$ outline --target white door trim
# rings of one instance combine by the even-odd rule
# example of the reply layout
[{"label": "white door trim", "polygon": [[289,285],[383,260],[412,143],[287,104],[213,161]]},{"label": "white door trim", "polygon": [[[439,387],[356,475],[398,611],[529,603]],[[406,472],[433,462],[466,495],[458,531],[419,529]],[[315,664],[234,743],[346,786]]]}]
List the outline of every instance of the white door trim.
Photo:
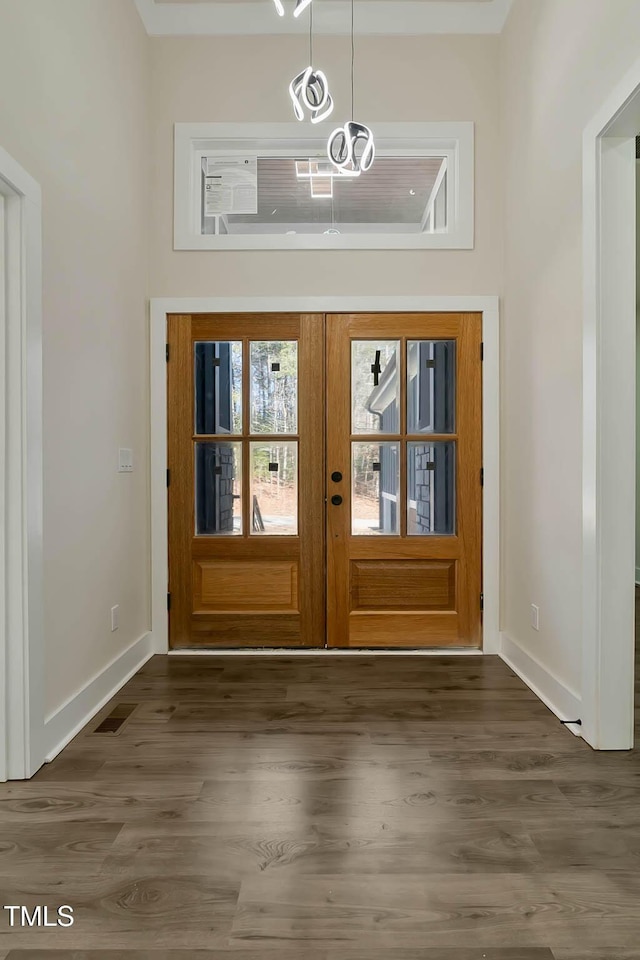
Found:
[{"label": "white door trim", "polygon": [[636,216],[636,181],[635,136],[640,130],[640,59],[585,128],[583,143],[584,316],[583,337],[583,597],[582,734],[597,749],[629,749],[633,744],[634,690],[635,472]]},{"label": "white door trim", "polygon": [[484,654],[500,653],[499,612],[500,564],[500,486],[499,331],[499,297],[406,297],[331,297],[283,297],[181,298],[151,300],[150,363],[151,385],[151,499],[152,573],[152,635],[156,653],[168,652],[168,618],[167,614],[168,554],[166,471],[167,463],[166,322],[167,314],[281,312],[333,313],[347,312],[482,312],[484,352],[483,387],[483,445],[484,455],[483,532]]},{"label": "white door trim", "polygon": [[0,780],[32,777],[43,761],[44,705],[44,665],[42,557],[43,547],[42,518],[42,278],[41,255],[41,193],[39,185],[0,147],[0,190],[4,215],[4,254],[0,269],[4,291],[0,291],[0,367],[4,386],[0,394],[0,457],[5,468],[0,472],[0,611],[0,721]]}]

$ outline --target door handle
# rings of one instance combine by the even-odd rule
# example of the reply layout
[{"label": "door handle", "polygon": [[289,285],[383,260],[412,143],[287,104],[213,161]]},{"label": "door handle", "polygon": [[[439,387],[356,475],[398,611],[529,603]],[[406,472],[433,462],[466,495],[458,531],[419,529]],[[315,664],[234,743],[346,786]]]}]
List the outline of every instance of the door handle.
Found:
[{"label": "door handle", "polygon": [[338,483],[342,481],[343,477],[342,473],[338,471],[336,471],[331,474],[331,479],[334,483]]},{"label": "door handle", "polygon": [[336,506],[341,505],[343,501],[343,498],[339,495],[335,495],[331,497],[331,503]]}]

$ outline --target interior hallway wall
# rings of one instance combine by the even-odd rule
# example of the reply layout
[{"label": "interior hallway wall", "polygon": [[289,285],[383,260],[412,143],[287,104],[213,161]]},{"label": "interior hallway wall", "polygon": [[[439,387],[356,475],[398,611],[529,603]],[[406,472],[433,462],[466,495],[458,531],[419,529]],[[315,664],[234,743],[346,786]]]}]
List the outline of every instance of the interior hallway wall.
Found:
[{"label": "interior hallway wall", "polygon": [[[46,671],[46,713],[52,713],[122,651],[149,629],[148,466],[148,399],[146,298],[148,277],[148,39],[131,0],[0,0],[0,144],[41,184],[43,192],[44,270],[44,551]],[[118,446],[134,449],[135,473],[117,474]],[[110,633],[110,607],[120,604],[120,630]]]},{"label": "interior hallway wall", "polygon": [[[345,251],[173,252],[173,124],[177,122],[285,122],[293,120],[288,84],[309,56],[306,37],[276,36],[272,37],[168,38],[152,39],[153,150],[151,168],[153,179],[151,250],[151,296],[310,295],[470,294],[495,296],[502,287],[502,155],[499,136],[499,38],[494,36],[439,36],[408,38],[358,37],[356,43],[356,118],[375,126],[375,121],[476,121],[476,248],[470,251]],[[350,43],[348,38],[316,37],[314,64],[330,75],[339,118],[350,102]]]},{"label": "interior hallway wall", "polygon": [[[582,450],[582,130],[639,55],[640,0],[516,0],[502,38],[503,139],[506,161],[505,297],[502,330],[503,631],[566,686],[579,693],[581,684]],[[530,622],[530,603],[540,606],[540,631],[535,633]]]}]

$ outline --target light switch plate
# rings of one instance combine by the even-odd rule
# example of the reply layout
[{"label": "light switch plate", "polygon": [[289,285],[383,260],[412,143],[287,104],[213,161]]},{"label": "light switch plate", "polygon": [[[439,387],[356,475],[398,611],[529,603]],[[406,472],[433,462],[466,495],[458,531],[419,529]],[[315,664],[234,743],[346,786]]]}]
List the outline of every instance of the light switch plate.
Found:
[{"label": "light switch plate", "polygon": [[531,604],[531,625],[534,630],[539,631],[539,608],[536,604]]},{"label": "light switch plate", "polygon": [[119,627],[119,605],[116,605],[111,608],[111,630],[112,632],[116,631]]},{"label": "light switch plate", "polygon": [[119,472],[133,472],[133,450],[126,448],[119,448]]}]

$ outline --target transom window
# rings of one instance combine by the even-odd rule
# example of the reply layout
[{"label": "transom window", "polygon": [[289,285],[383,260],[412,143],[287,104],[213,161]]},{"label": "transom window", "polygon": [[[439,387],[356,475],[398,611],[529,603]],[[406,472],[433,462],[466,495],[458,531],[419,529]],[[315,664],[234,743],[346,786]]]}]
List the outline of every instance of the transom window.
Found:
[{"label": "transom window", "polygon": [[357,177],[342,174],[326,157],[326,143],[331,125],[274,124],[270,125],[176,124],[175,249],[242,249],[473,248],[473,123],[449,124],[376,124],[376,159],[371,169]]}]

